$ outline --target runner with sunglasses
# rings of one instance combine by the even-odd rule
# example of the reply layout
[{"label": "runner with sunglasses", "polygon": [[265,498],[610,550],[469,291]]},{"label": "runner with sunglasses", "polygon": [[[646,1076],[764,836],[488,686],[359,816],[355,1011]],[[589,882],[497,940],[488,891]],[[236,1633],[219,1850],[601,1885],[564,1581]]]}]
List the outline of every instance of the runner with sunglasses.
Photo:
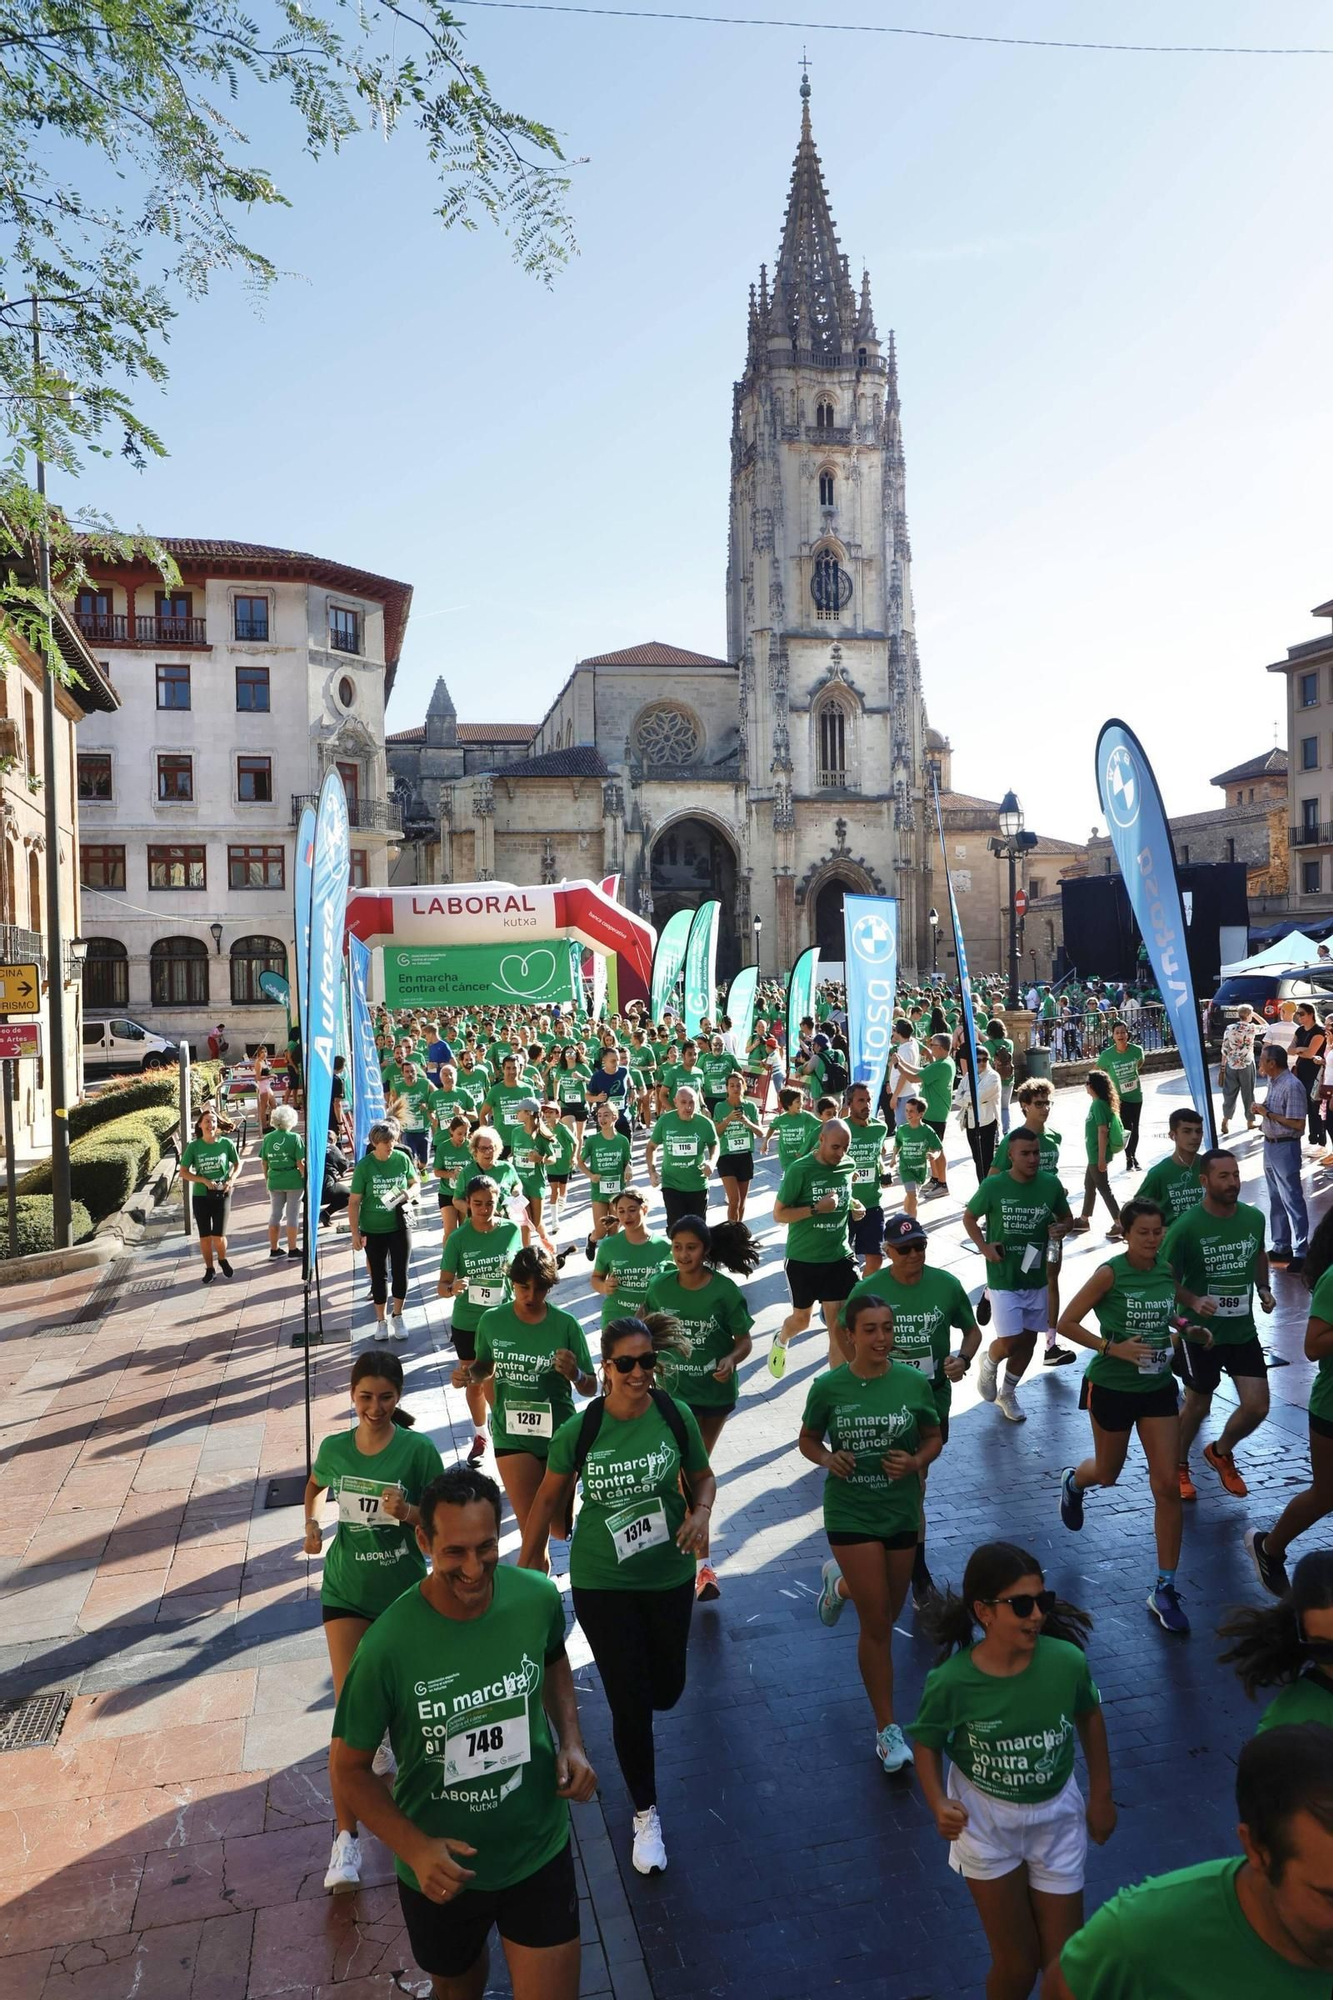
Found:
[{"label": "runner with sunglasses", "polygon": [[[967,1564],[960,1595],[951,1592],[927,1614],[927,1624],[942,1651],[927,1677],[916,1718],[909,1726],[923,1795],[941,1837],[950,1844],[949,1865],[965,1878],[986,1934],[992,1961],[985,1990],[989,2000],[1025,2000],[1042,1970],[1082,1925],[1087,1838],[1104,1844],[1116,1827],[1108,1745],[1099,1694],[1082,1649],[1092,1620],[1047,1588],[1037,1558],[1012,1543],[994,1542],[975,1549]],[[1090,1784],[1086,1806],[1074,1774],[1074,1735],[1082,1744]],[[951,1760],[946,1785],[942,1761]]]},{"label": "runner with sunglasses", "polygon": [[1333,1730],[1333,1551],[1317,1550],[1300,1559],[1289,1584],[1275,1604],[1237,1609],[1218,1629],[1218,1636],[1234,1641],[1219,1659],[1234,1667],[1248,1697],[1253,1699],[1260,1688],[1279,1688],[1259,1720],[1256,1734],[1282,1724],[1314,1722]]},{"label": "runner with sunglasses", "polygon": [[668,1864],[657,1807],[653,1714],[674,1708],[685,1688],[687,1643],[696,1587],[696,1556],[705,1546],[717,1486],[697,1424],[688,1408],[654,1386],[660,1350],[681,1345],[679,1330],[667,1316],[615,1319],[601,1334],[603,1394],[558,1430],[548,1450],[547,1471],[528,1516],[519,1559],[520,1568],[541,1568],[548,1534],[562,1532],[578,1483],[583,1495],[569,1555],[573,1606],[596,1663],[611,1714],[616,1755],[634,1808],[632,1864],[640,1874],[661,1873]]}]

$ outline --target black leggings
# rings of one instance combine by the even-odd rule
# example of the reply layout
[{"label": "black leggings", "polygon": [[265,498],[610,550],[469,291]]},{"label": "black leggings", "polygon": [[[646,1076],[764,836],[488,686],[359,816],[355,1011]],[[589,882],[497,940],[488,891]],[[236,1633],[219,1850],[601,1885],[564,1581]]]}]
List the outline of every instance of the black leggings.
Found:
[{"label": "black leggings", "polygon": [[1121,1099],[1120,1114],[1125,1136],[1125,1162],[1128,1168],[1136,1168],[1138,1164],[1138,1151],[1140,1120],[1143,1106],[1142,1099],[1125,1101]]},{"label": "black leggings", "polygon": [[392,1265],[392,1298],[405,1299],[408,1280],[408,1264],[410,1241],[405,1223],[400,1217],[394,1232],[366,1233],[363,1238],[372,1279],[372,1298],[377,1305],[383,1305],[390,1294],[386,1280],[386,1264]]},{"label": "black leggings", "polygon": [[998,1122],[989,1122],[976,1127],[969,1126],[965,1132],[976,1170],[979,1184],[988,1178],[996,1147],[999,1130]]},{"label": "black leggings", "polygon": [[697,1191],[681,1190],[664,1186],[661,1191],[665,1210],[666,1227],[668,1231],[683,1217],[693,1215],[706,1219],[709,1197],[707,1186]]},{"label": "black leggings", "polygon": [[656,1804],[653,1713],[673,1709],[685,1687],[688,1637],[696,1587],[692,1576],[678,1586],[662,1591],[589,1590],[575,1586],[572,1592],[574,1612],[591,1649],[611,1712],[615,1752],[636,1813]]}]

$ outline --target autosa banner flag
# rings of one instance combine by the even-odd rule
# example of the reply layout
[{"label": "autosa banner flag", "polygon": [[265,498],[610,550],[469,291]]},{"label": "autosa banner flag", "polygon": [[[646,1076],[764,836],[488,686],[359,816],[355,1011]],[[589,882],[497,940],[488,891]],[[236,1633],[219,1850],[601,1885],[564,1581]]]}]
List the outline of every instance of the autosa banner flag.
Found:
[{"label": "autosa banner flag", "polygon": [[1174,1033],[1194,1105],[1204,1118],[1208,1146],[1216,1146],[1215,1116],[1187,945],[1186,921],[1166,813],[1150,762],[1134,732],[1122,720],[1110,719],[1101,727],[1096,750],[1096,776],[1109,836],[1160,994]]},{"label": "autosa banner flag", "polygon": [[301,812],[295,847],[294,890],[294,927],[296,970],[297,1018],[304,1036],[308,1010],[309,950],[312,884],[316,815],[314,807],[306,806]]},{"label": "autosa banner flag", "polygon": [[703,1019],[712,1020],[715,1012],[716,950],[720,903],[710,899],[699,906],[691,923],[685,954],[684,977],[684,1014],[686,1031],[689,1036],[698,1035]]},{"label": "autosa banner flag", "polygon": [[691,910],[683,910],[674,914],[665,925],[658,939],[652,966],[650,1001],[651,1020],[660,1022],[666,1008],[673,1004],[694,916]]},{"label": "autosa banner flag", "polygon": [[310,951],[308,981],[308,1010],[302,1021],[306,1082],[307,1195],[305,1276],[308,1281],[315,1271],[319,1205],[322,1192],[341,997],[344,925],[349,879],[350,855],[347,803],[341,777],[335,769],[326,775],[320,793],[316,819],[310,905]]},{"label": "autosa banner flag", "polygon": [[844,899],[845,963],[850,1083],[868,1086],[873,1117],[880,1098],[891,1051],[897,969],[898,916],[896,898],[847,895]]},{"label": "autosa banner flag", "polygon": [[817,946],[806,950],[797,959],[789,977],[787,1005],[787,1062],[789,1074],[800,1056],[800,1021],[806,1017],[814,1017],[818,972],[819,950]]},{"label": "autosa banner flag", "polygon": [[358,1160],[365,1154],[369,1126],[385,1116],[384,1091],[368,997],[368,987],[371,953],[361,940],[353,936],[348,938],[348,960],[351,1009],[351,1056],[353,1103],[354,1153]]},{"label": "autosa banner flag", "polygon": [[935,810],[959,979],[964,1046],[973,1119],[979,1124],[976,1014],[960,917],[951,877],[942,821],[938,785],[932,777]]}]

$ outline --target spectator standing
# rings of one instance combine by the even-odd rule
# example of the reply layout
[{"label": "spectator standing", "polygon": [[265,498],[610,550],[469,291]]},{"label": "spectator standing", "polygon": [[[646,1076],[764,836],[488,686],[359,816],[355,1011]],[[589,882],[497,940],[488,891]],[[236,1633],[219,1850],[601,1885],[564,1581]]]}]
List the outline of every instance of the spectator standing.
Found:
[{"label": "spectator standing", "polygon": [[1255,1028],[1252,1006],[1243,1003],[1237,1010],[1237,1018],[1225,1030],[1222,1039],[1218,1079],[1223,1101],[1222,1136],[1227,1134],[1238,1096],[1245,1114],[1247,1129],[1254,1129],[1255,1054]]},{"label": "spectator standing", "polygon": [[1265,1042],[1259,1068],[1268,1085],[1266,1095],[1260,1106],[1264,1144],[1264,1170],[1268,1193],[1271,1237],[1275,1239],[1269,1251],[1269,1262],[1291,1270],[1302,1268],[1309,1237],[1308,1211],[1301,1182],[1301,1136],[1305,1129],[1308,1098],[1299,1081],[1289,1072],[1286,1048]]}]

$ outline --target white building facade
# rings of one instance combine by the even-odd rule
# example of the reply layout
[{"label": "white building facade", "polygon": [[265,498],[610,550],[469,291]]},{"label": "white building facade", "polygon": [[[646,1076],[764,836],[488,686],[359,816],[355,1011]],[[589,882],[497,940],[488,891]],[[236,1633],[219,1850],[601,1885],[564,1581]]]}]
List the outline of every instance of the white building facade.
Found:
[{"label": "white building facade", "polygon": [[283,1033],[283,1014],[258,987],[265,970],[293,981],[293,860],[299,813],[335,765],[348,792],[355,884],[386,884],[402,821],[389,789],[384,750],[384,706],[401,650],[412,595],[409,586],[339,562],[250,543],[163,539],[182,576],[170,591],[149,568],[106,566],[74,605],[74,620],[120,696],[119,711],[88,717],[78,743],[79,862],[85,938],[84,1013],[124,1014],[162,1033],[201,1043],[213,1022],[225,1021],[233,1043],[272,1041]]}]

